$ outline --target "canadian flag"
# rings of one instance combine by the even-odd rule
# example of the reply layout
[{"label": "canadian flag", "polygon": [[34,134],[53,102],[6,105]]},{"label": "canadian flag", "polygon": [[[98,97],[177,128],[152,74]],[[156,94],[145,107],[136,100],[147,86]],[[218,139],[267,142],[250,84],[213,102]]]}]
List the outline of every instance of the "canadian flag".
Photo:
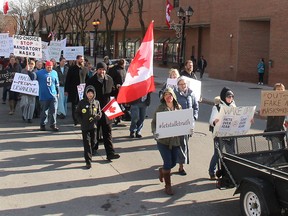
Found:
[{"label": "canadian flag", "polygon": [[146,33],[144,38],[137,52],[128,69],[123,85],[120,87],[117,99],[118,104],[128,103],[136,100],[146,95],[150,92],[155,91],[154,79],[153,74],[153,64],[154,42],[153,29],[154,25],[154,21],[152,21],[149,26]]},{"label": "canadian flag", "polygon": [[3,9],[3,13],[6,14],[7,14],[7,13],[9,9],[8,1],[6,1],[8,0],[4,1]]},{"label": "canadian flag", "polygon": [[112,119],[122,115],[124,114],[121,109],[119,105],[115,99],[114,97],[112,100],[111,99],[107,105],[106,103],[106,105],[102,110],[109,119],[112,120]]},{"label": "canadian flag", "polygon": [[169,29],[170,29],[170,16],[171,12],[173,9],[172,3],[171,5],[169,1],[170,0],[167,0],[166,3],[166,23]]}]

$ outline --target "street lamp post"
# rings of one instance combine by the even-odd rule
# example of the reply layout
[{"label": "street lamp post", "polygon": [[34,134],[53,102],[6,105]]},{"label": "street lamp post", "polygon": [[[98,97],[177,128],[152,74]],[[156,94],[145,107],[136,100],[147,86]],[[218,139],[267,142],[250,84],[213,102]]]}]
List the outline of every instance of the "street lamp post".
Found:
[{"label": "street lamp post", "polygon": [[97,43],[96,45],[97,35],[97,33],[98,27],[100,23],[100,20],[99,19],[95,20],[95,18],[92,23],[92,24],[94,28],[94,41],[93,50],[94,62],[94,66],[96,66],[96,53],[97,55],[96,47]]},{"label": "street lamp post", "polygon": [[194,12],[191,6],[190,5],[186,11],[185,11],[180,7],[178,12],[177,13],[178,18],[180,19],[182,23],[181,32],[181,41],[179,61],[179,65],[180,71],[184,64],[184,56],[185,36],[186,18],[188,23],[190,22],[190,18],[193,14]]}]

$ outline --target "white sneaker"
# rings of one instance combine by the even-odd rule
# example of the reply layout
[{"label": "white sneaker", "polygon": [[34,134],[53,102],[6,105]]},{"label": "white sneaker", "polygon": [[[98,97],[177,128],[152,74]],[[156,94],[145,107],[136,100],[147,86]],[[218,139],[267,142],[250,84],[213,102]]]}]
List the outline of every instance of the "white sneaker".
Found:
[{"label": "white sneaker", "polygon": [[262,83],[258,82],[258,86],[259,85]]}]

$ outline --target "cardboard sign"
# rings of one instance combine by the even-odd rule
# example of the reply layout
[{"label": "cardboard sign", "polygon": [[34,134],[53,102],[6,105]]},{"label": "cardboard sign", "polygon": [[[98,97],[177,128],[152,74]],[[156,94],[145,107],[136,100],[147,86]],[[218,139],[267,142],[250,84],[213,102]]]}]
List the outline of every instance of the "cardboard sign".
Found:
[{"label": "cardboard sign", "polygon": [[81,101],[83,99],[85,87],[85,83],[83,83],[77,86],[79,101]]},{"label": "cardboard sign", "polygon": [[0,73],[0,87],[9,86],[10,86],[13,81],[13,78],[15,74],[15,72],[10,72],[7,70],[1,70]]},{"label": "cardboard sign", "polygon": [[30,77],[26,74],[16,73],[10,90],[12,91],[21,93],[31,95],[38,96],[39,94],[39,88],[38,81],[35,80],[31,81]]},{"label": "cardboard sign", "polygon": [[197,80],[187,77],[183,76],[187,82],[187,85],[194,93],[197,101],[200,101],[201,97],[201,81]]},{"label": "cardboard sign", "polygon": [[0,33],[0,56],[9,57],[10,53],[9,50],[9,33]]},{"label": "cardboard sign", "polygon": [[288,115],[288,91],[261,91],[261,100],[260,115],[263,116],[283,116]]},{"label": "cardboard sign", "polygon": [[191,134],[191,129],[195,128],[194,127],[194,124],[193,109],[185,109],[181,110],[165,112],[162,112],[156,113],[156,133],[160,134],[159,135],[159,138],[163,138],[177,136],[186,135]]},{"label": "cardboard sign", "polygon": [[80,55],[84,56],[84,47],[82,46],[78,46],[76,47],[65,47],[63,51],[63,55],[66,60],[76,60],[77,55]]},{"label": "cardboard sign", "polygon": [[39,37],[33,36],[15,35],[13,37],[14,51],[15,52],[13,52],[15,56],[37,58],[42,58],[42,49],[41,38]]},{"label": "cardboard sign", "polygon": [[218,115],[215,119],[219,119],[219,122],[215,125],[213,133],[214,136],[221,137],[239,135],[246,134],[249,130],[251,126],[251,121],[253,118],[255,112],[256,106],[238,107],[226,107],[222,106]]}]

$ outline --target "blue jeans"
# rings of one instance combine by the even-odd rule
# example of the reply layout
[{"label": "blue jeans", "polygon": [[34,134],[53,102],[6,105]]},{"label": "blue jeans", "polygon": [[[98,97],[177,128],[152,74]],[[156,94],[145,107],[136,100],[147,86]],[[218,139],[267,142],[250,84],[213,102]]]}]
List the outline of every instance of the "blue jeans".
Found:
[{"label": "blue jeans", "polygon": [[58,104],[58,100],[56,96],[55,95],[54,99],[49,100],[45,101],[40,101],[41,110],[40,119],[40,125],[43,126],[47,124],[49,118],[50,127],[51,126],[56,125],[57,108]]},{"label": "blue jeans", "polygon": [[177,161],[177,157],[179,152],[180,147],[178,146],[173,146],[171,150],[168,145],[162,144],[158,142],[157,141],[157,146],[163,160],[163,169],[166,170],[170,170],[174,167],[175,167]]},{"label": "blue jeans", "polygon": [[209,170],[209,175],[215,175],[216,166],[218,161],[219,156],[218,155],[217,149],[215,147],[215,143],[220,141],[219,140],[216,136],[214,139],[214,153],[210,161],[209,169],[208,172]]},{"label": "blue jeans", "polygon": [[140,134],[141,130],[143,127],[143,123],[145,119],[147,107],[148,106],[144,103],[136,103],[138,104],[131,105],[130,109],[131,115],[131,119],[130,132],[132,133],[137,132],[135,133]]}]

